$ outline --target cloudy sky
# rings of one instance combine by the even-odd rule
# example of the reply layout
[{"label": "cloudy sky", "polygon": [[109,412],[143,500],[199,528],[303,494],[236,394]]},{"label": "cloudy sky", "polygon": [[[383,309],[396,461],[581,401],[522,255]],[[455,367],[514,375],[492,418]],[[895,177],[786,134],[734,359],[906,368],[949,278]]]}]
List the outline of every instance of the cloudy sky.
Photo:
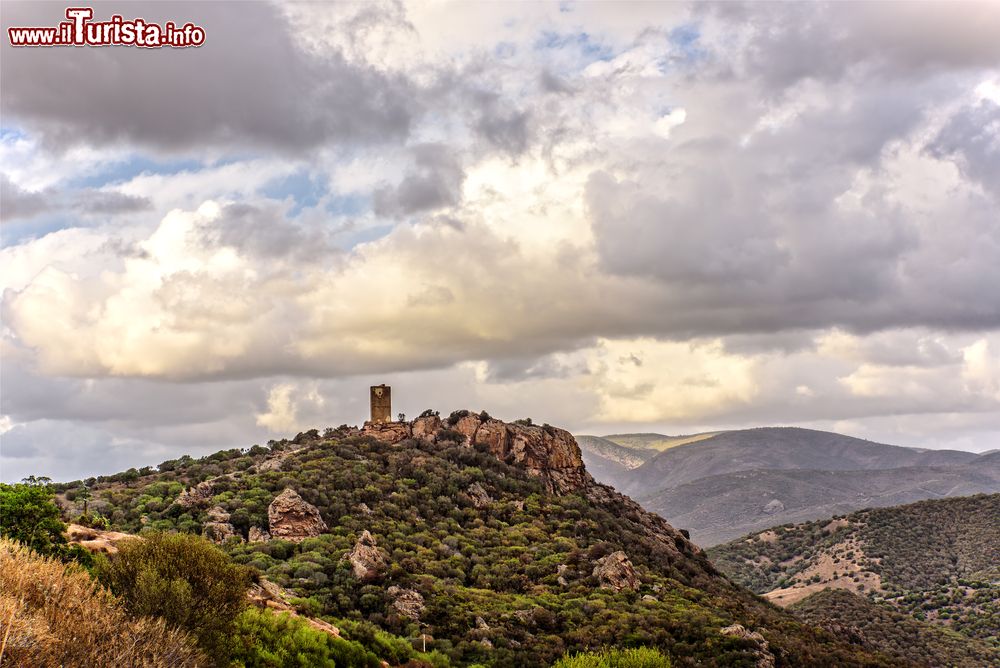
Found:
[{"label": "cloudy sky", "polygon": [[634,431],[691,432],[711,428],[780,424],[817,427],[904,445],[988,450],[1000,441],[1000,4],[870,4],[382,3],[278,5],[256,2],[95,5],[96,19],[123,15],[204,25],[208,40],[198,49],[75,48],[11,49],[7,26],[57,24],[64,4],[3,2],[1,175],[2,199],[2,480],[35,473],[67,479],[293,435],[303,429],[364,421],[370,383],[390,383],[398,411],[484,409],[504,418],[529,416],[583,433]]}]

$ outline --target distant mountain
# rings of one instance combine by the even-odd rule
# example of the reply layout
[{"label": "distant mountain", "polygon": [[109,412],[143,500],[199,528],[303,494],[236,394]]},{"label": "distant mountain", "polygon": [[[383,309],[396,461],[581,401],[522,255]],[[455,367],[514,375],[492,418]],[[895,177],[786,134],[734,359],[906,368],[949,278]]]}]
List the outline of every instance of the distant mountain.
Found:
[{"label": "distant mountain", "polygon": [[932,498],[1000,492],[1000,461],[979,458],[968,463],[952,466],[914,467],[860,471],[773,470],[744,471],[702,478],[640,499],[644,507],[664,516],[676,526],[688,528],[694,541],[699,545],[711,546],[752,531],[780,524],[805,521],[850,512],[859,508],[892,506]]},{"label": "distant mountain", "polygon": [[695,442],[709,438],[721,432],[706,432],[692,435],[671,436],[655,433],[642,433],[614,434],[602,437],[621,446],[635,449],[661,451]]},{"label": "distant mountain", "polygon": [[623,480],[627,472],[641,465],[658,454],[657,450],[636,448],[624,446],[606,438],[587,435],[577,435],[576,439],[581,449],[582,457],[587,469],[596,479],[616,487]]},{"label": "distant mountain", "polygon": [[[707,550],[712,562],[733,579],[774,602],[804,609],[815,608],[816,615],[832,618],[831,605],[819,605],[812,596],[823,590],[840,589],[855,593],[921,621],[927,621],[977,639],[991,648],[992,660],[977,665],[1000,665],[1000,493],[927,501],[896,507],[866,510],[810,523],[776,527]],[[834,606],[858,607],[853,603],[837,599]],[[896,643],[916,642],[918,634],[909,639],[897,638]],[[966,663],[944,662],[933,665],[971,665]],[[837,624],[854,618],[850,612]]]},{"label": "distant mountain", "polygon": [[[879,443],[828,432],[797,428],[761,428],[703,434],[693,437],[670,437],[659,434],[615,435],[598,439],[606,450],[597,450],[588,439],[581,442],[585,460],[593,461],[594,475],[680,527],[690,530],[694,542],[708,547],[759,528],[784,523],[810,520],[869,507],[896,505],[928,498],[1000,492],[1000,458],[961,451],[917,449]],[[637,445],[657,442],[689,440],[650,457],[650,449],[637,449]],[[606,462],[608,448],[624,443],[632,445],[627,451],[637,455]]]},{"label": "distant mountain", "polygon": [[931,450],[925,451],[873,442],[835,433],[797,428],[758,428],[723,432],[699,441],[667,450],[634,470],[621,492],[643,497],[661,489],[675,487],[704,477],[740,471],[775,469],[803,469],[831,471],[885,469],[912,466],[932,466],[944,464],[961,464],[976,459],[977,455],[965,451]]},{"label": "distant mountain", "polygon": [[59,499],[71,518],[84,510],[102,515],[115,530],[133,532],[152,529],[201,533],[217,541],[237,562],[254,566],[309,616],[334,625],[352,641],[380,644],[382,653],[393,651],[384,631],[444,654],[452,665],[547,666],[565,653],[617,645],[647,645],[669,653],[673,666],[899,666],[906,665],[802,623],[722,576],[699,548],[661,518],[590,477],[571,434],[548,425],[509,424],[470,411],[458,411],[445,419],[431,414],[414,420],[299,434],[294,440],[220,452],[198,460],[185,457],[145,469],[59,486]]}]

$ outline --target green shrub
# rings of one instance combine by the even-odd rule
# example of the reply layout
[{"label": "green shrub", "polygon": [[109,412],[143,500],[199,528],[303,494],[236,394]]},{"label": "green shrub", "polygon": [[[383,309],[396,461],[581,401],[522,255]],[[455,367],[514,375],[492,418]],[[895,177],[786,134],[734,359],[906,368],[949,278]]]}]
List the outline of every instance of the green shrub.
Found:
[{"label": "green shrub", "polygon": [[553,664],[553,668],[670,668],[670,659],[655,649],[642,647],[631,649],[614,649],[578,654],[561,658]]},{"label": "green shrub", "polygon": [[378,668],[381,664],[377,657],[357,643],[334,637],[327,633],[313,628],[304,620],[285,613],[277,614],[249,607],[236,618],[234,629],[234,637],[230,657],[233,666],[243,668],[333,668],[337,666],[352,668],[357,667]]},{"label": "green shrub", "polygon": [[137,617],[146,615],[161,617],[170,625],[191,632],[210,656],[223,657],[236,616],[246,607],[246,594],[251,581],[250,570],[231,562],[227,555],[203,538],[194,535],[152,532],[143,535],[143,540],[126,541],[120,544],[118,553],[98,563],[96,576],[115,594],[122,598],[130,614]]},{"label": "green shrub", "polygon": [[77,546],[69,546],[64,535],[65,525],[61,519],[59,507],[54,503],[52,490],[46,479],[38,480],[32,477],[24,484],[0,484],[0,536],[15,540],[43,555],[56,557],[66,561],[74,559],[86,565],[92,564],[92,560],[89,554]]}]

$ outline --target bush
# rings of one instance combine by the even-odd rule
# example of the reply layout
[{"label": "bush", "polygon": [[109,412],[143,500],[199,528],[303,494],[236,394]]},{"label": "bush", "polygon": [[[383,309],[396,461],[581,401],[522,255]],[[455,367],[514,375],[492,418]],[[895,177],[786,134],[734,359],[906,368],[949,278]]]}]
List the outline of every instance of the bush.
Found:
[{"label": "bush", "polygon": [[230,657],[233,665],[248,668],[332,668],[336,666],[378,668],[381,664],[377,657],[358,644],[313,628],[304,620],[285,613],[277,614],[249,607],[237,617],[234,628],[235,636]]},{"label": "bush", "polygon": [[186,633],[168,628],[163,621],[142,617],[130,620],[114,596],[94,582],[86,572],[76,565],[67,566],[52,558],[39,555],[12,540],[0,539],[0,635],[5,641],[0,664],[18,666],[143,666],[150,668],[169,668],[205,665],[192,640]]},{"label": "bush", "polygon": [[250,570],[232,563],[226,555],[206,540],[194,535],[151,532],[143,535],[144,540],[124,541],[116,555],[98,564],[96,571],[98,578],[125,601],[128,611],[134,616],[161,616],[170,625],[190,632],[198,639],[198,643],[213,657],[225,656],[229,635],[237,615],[246,607],[246,594],[251,581]]},{"label": "bush", "polygon": [[616,649],[565,656],[553,664],[553,668],[670,668],[669,658],[653,648],[637,648],[635,649]]}]

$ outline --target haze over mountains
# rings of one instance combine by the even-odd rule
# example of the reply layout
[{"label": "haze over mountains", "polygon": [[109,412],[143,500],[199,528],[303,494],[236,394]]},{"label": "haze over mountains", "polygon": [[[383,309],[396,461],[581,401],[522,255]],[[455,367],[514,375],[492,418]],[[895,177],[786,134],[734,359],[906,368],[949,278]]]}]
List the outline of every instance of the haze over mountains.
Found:
[{"label": "haze over mountains", "polygon": [[596,478],[635,498],[646,508],[667,518],[675,526],[687,528],[695,542],[708,547],[755,530],[790,522],[808,521],[868,507],[892,506],[923,499],[1000,492],[1000,455],[951,450],[927,450],[883,444],[834,433],[798,428],[761,428],[676,437],[653,434],[630,434],[578,437],[588,469]]}]

